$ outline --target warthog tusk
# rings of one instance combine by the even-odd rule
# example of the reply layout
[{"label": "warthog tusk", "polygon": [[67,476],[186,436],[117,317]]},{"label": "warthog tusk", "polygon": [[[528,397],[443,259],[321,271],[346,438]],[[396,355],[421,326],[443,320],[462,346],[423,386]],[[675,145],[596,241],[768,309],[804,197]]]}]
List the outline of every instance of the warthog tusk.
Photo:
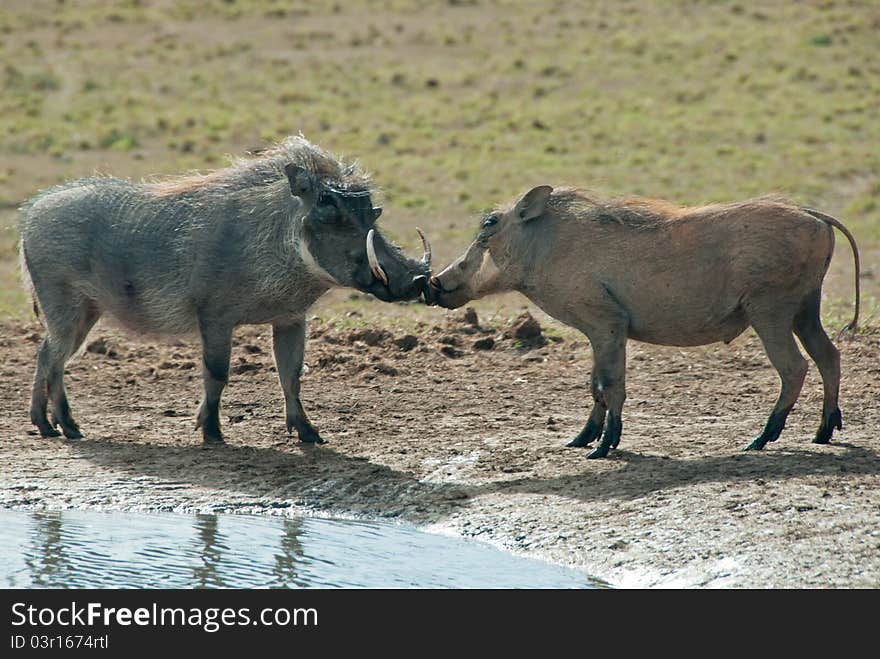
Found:
[{"label": "warthog tusk", "polygon": [[423,232],[420,228],[416,228],[417,231],[422,241],[424,250],[423,259],[422,259],[425,264],[430,267],[432,256],[432,249],[430,243]]},{"label": "warthog tusk", "polygon": [[388,278],[386,274],[379,263],[375,250],[374,243],[374,229],[370,229],[366,238],[366,248],[369,265],[372,272],[375,277],[383,282],[384,285],[388,286]]}]

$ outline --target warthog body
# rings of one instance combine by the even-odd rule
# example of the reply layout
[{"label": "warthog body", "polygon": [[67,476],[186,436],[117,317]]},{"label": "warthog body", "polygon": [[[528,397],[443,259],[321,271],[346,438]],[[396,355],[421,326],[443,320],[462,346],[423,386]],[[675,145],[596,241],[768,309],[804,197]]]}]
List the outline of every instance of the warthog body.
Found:
[{"label": "warthog body", "polygon": [[[22,208],[21,261],[45,324],[46,336],[39,350],[30,414],[43,436],[58,436],[57,424],[69,439],[82,436],[70,413],[63,382],[64,366],[103,313],[135,331],[158,335],[198,332],[203,343],[205,397],[196,419],[206,442],[222,442],[218,404],[228,376],[233,328],[242,324],[267,323],[272,324],[275,359],[286,401],[288,433],[294,428],[304,442],[322,442],[303,410],[299,396],[305,337],[304,313],[315,300],[334,285],[353,286],[386,301],[418,297],[430,266],[405,258],[398,248],[386,242],[373,226],[382,209],[372,207],[369,180],[353,166],[347,166],[302,138],[293,137],[256,157],[238,160],[225,170],[149,183],[135,183],[106,176],[80,180],[43,192]],[[47,402],[51,406],[52,423],[46,417]]]},{"label": "warthog body", "polygon": [[757,450],[778,437],[800,392],[808,366],[794,340],[796,334],[819,369],[825,386],[822,420],[814,441],[826,444],[841,421],[838,399],[840,375],[839,354],[822,327],[819,314],[822,282],[833,254],[835,225],[851,242],[856,263],[856,306],[852,329],[858,320],[858,252],[852,235],[834,218],[772,198],[686,209],[662,201],[636,198],[610,202],[599,201],[578,190],[540,186],[527,193],[514,204],[500,208],[483,218],[478,236],[464,255],[431,280],[426,299],[452,309],[487,294],[508,290],[518,290],[552,316],[584,332],[593,346],[594,364],[591,381],[594,404],[589,420],[570,446],[585,446],[602,435],[601,443],[588,457],[603,457],[618,444],[622,428],[621,412],[625,397],[625,347],[628,338],[661,345],[690,346],[732,340],[752,325],[782,381],[782,390],[762,433],[747,448]]}]

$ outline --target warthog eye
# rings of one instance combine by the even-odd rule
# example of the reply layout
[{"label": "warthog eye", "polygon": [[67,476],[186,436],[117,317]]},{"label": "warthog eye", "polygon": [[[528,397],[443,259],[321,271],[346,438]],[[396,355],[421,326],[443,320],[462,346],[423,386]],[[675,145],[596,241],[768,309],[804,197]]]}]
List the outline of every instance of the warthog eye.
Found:
[{"label": "warthog eye", "polygon": [[493,226],[497,224],[498,220],[497,216],[490,216],[483,221],[482,226],[484,228],[488,228]]}]

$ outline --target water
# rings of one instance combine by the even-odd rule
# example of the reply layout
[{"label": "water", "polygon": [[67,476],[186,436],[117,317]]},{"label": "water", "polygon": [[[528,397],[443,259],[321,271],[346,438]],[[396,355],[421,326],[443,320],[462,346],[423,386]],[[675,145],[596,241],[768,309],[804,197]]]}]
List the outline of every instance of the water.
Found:
[{"label": "water", "polygon": [[406,527],[385,523],[292,517],[270,517],[204,514],[192,515],[97,512],[91,511],[0,511],[0,588],[175,588],[216,587],[241,588],[307,587],[376,588],[590,588],[597,584],[578,571],[519,557],[476,542],[425,533]]}]

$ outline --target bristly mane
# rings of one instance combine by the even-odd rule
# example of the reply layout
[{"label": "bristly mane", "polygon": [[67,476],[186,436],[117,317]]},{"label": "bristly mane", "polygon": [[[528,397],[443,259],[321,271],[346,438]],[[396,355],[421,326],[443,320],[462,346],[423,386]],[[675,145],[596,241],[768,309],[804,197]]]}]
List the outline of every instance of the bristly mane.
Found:
[{"label": "bristly mane", "polygon": [[369,176],[360,170],[356,162],[347,164],[300,136],[292,136],[279,143],[254,155],[234,159],[229,167],[202,174],[190,174],[156,178],[146,183],[153,195],[163,197],[181,195],[208,189],[216,191],[230,192],[247,188],[267,186],[285,178],[284,167],[292,163],[302,166],[311,173],[320,184],[343,192],[356,193],[370,192],[371,186]]},{"label": "bristly mane", "polygon": [[562,219],[585,217],[602,224],[613,224],[639,230],[648,230],[658,228],[696,212],[707,212],[721,215],[750,208],[764,207],[768,205],[792,206],[788,200],[778,195],[768,195],[744,201],[725,204],[713,204],[696,207],[682,207],[666,200],[638,197],[630,197],[607,200],[601,200],[586,190],[575,188],[564,187],[555,189],[548,200],[548,208]]}]

